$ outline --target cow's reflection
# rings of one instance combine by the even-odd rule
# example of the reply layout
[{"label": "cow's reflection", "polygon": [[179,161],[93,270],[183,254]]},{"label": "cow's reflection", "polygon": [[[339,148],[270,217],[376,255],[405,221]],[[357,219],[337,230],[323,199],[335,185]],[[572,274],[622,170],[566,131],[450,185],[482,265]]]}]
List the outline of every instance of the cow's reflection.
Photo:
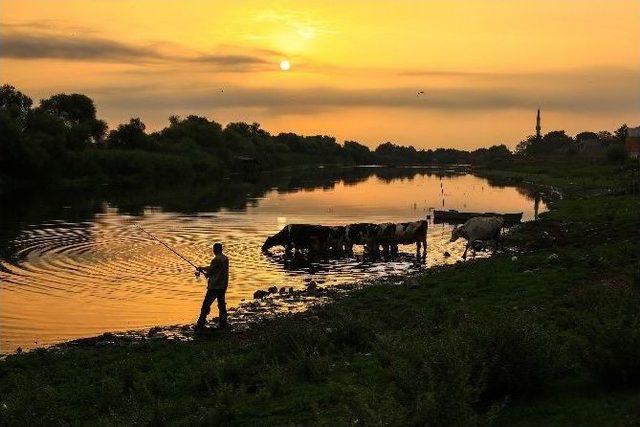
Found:
[{"label": "cow's reflection", "polygon": [[405,263],[420,267],[423,265],[421,259],[416,259],[415,254],[403,252],[390,253],[386,255],[380,253],[375,257],[366,253],[360,253],[349,255],[345,253],[339,254],[326,253],[321,255],[304,250],[300,251],[292,251],[288,256],[283,252],[267,253],[266,255],[270,261],[281,266],[284,270],[291,271],[302,271],[306,273],[317,274],[330,273],[337,268],[344,268],[345,265],[350,265],[352,269],[358,270],[359,269],[365,270],[376,265],[390,262],[397,263]]}]

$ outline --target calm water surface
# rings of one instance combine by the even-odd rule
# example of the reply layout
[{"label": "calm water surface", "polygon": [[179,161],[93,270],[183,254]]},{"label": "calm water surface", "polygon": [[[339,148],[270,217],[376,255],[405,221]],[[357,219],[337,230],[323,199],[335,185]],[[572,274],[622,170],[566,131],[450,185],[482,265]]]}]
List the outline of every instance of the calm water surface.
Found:
[{"label": "calm water surface", "polygon": [[[335,170],[316,169],[302,173],[282,173],[257,177],[250,183],[229,179],[204,187],[165,190],[101,188],[91,192],[37,193],[2,200],[0,229],[0,352],[12,352],[19,346],[26,349],[112,330],[124,330],[195,321],[206,282],[196,280],[190,267],[132,225],[138,223],[199,264],[209,263],[211,242],[222,241],[231,262],[229,306],[237,305],[242,299],[250,299],[254,291],[272,285],[302,287],[309,277],[332,285],[412,269],[411,261],[364,264],[355,259],[338,260],[298,270],[286,270],[279,257],[267,257],[259,251],[264,239],[289,223],[345,224],[352,222],[399,222],[424,218],[430,208],[442,208],[441,182],[444,189],[444,204],[447,209],[505,212],[524,211],[525,221],[534,217],[534,202],[525,190],[492,186],[487,180],[473,176],[435,173],[417,169],[359,168]],[[450,225],[432,225],[428,232],[428,266],[458,261],[464,242],[449,243]],[[412,254],[416,248],[406,246],[400,249]],[[445,258],[443,252],[448,250],[453,256]]]}]

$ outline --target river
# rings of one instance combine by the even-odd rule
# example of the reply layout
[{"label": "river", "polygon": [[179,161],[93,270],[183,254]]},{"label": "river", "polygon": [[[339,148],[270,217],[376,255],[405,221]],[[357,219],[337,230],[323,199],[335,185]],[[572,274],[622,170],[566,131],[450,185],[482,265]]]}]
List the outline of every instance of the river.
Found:
[{"label": "river", "polygon": [[[391,262],[365,263],[359,258],[334,260],[295,269],[286,268],[280,256],[266,256],[259,250],[265,238],[289,223],[345,224],[353,222],[401,222],[424,218],[432,208],[501,212],[524,212],[523,221],[534,217],[534,201],[525,189],[491,185],[487,180],[468,174],[412,168],[385,168],[371,167],[328,169],[312,167],[304,171],[261,174],[249,180],[231,177],[204,186],[158,189],[137,185],[122,188],[102,187],[90,190],[44,191],[3,197],[0,209],[0,353],[43,346],[62,341],[100,333],[195,321],[206,282],[195,278],[190,266],[132,225],[137,223],[200,265],[209,264],[212,242],[222,241],[231,262],[228,304],[232,306],[252,297],[253,291],[274,285],[300,287],[311,278],[325,285],[349,283],[391,273],[401,273],[415,267],[407,254],[414,253],[415,247],[400,247],[407,255]],[[459,261],[465,242],[449,243],[451,227],[447,225],[431,225],[428,232],[428,266]]]}]

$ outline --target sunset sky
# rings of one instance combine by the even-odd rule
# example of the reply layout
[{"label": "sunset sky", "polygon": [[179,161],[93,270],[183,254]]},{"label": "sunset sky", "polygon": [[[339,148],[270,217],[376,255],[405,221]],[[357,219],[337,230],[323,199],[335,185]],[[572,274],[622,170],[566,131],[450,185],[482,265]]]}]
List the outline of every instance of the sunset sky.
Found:
[{"label": "sunset sky", "polygon": [[[329,1],[79,0],[1,0],[0,5],[0,80],[18,87],[36,100],[60,92],[82,92],[95,99],[100,116],[112,126],[138,116],[153,130],[167,125],[169,115],[201,114],[224,124],[230,121],[260,122],[267,131],[335,135],[339,140],[352,139],[373,146],[388,140],[420,147],[472,148],[505,142],[510,147],[534,131],[536,107],[543,108],[543,131],[563,129],[572,134],[582,130],[614,129],[625,122],[636,127],[640,122],[640,0],[577,0]],[[292,67],[282,72],[279,64],[286,59]]]}]

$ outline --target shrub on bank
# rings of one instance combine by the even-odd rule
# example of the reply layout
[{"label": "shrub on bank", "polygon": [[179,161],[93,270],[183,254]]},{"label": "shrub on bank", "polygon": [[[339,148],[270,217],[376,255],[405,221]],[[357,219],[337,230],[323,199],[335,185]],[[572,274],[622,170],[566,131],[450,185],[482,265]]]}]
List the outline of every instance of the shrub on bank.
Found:
[{"label": "shrub on bank", "polygon": [[579,300],[582,310],[578,323],[578,333],[581,339],[579,346],[579,354],[582,363],[590,374],[598,381],[607,387],[623,387],[640,385],[640,291],[630,288],[609,285],[586,290]]},{"label": "shrub on bank", "polygon": [[[405,420],[407,425],[476,425],[484,419],[483,410],[478,411],[477,406],[482,389],[482,381],[478,375],[473,343],[465,333],[458,329],[449,329],[437,337],[429,336],[400,340],[395,337],[386,337],[378,340],[374,353],[389,385],[386,389],[391,399],[401,406],[406,414]],[[364,413],[375,414],[376,407],[370,407]],[[356,403],[361,405],[367,400],[359,399]]]},{"label": "shrub on bank", "polygon": [[562,359],[552,334],[539,323],[531,319],[503,313],[492,317],[474,318],[463,318],[454,326],[443,325],[441,332],[435,335],[424,329],[404,337],[384,336],[378,338],[374,346],[374,353],[383,377],[387,383],[385,390],[387,402],[383,405],[365,392],[351,393],[350,406],[354,412],[372,422],[384,419],[384,414],[379,412],[389,410],[389,405],[396,405],[392,412],[404,415],[403,422],[409,425],[488,425],[497,415],[508,399],[531,395],[541,392],[559,371],[557,361]]},{"label": "shrub on bank", "polygon": [[478,355],[480,359],[479,363],[484,372],[483,380],[482,401],[489,402],[508,397],[519,397],[538,393],[552,380],[559,370],[558,361],[562,359],[558,346],[551,333],[538,322],[518,316],[505,315],[493,317],[477,323],[472,327],[471,332],[477,341],[479,348]]}]

